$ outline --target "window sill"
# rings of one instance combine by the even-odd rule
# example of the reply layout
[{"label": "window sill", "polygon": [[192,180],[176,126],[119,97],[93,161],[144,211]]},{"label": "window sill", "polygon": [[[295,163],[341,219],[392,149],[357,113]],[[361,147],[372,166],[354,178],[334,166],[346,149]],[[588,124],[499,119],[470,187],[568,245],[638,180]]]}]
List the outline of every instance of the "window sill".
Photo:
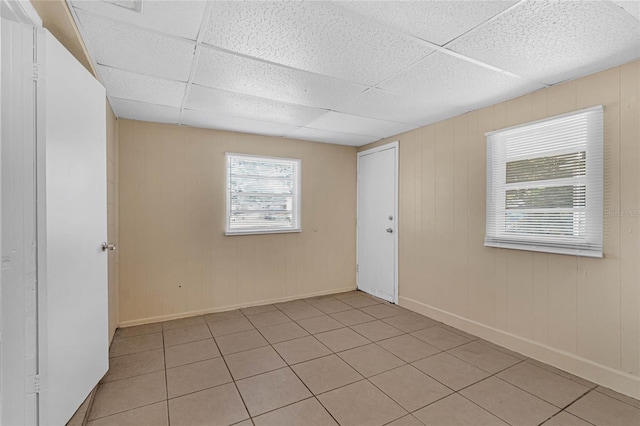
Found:
[{"label": "window sill", "polygon": [[281,229],[259,230],[225,230],[225,236],[234,236],[249,235],[272,234],[295,233],[299,233],[303,231],[300,227],[295,229]]},{"label": "window sill", "polygon": [[485,241],[483,246],[497,248],[521,250],[556,254],[560,254],[583,257],[602,258],[604,257],[601,251],[585,249],[548,246],[542,244],[528,243],[530,244],[507,242]]}]

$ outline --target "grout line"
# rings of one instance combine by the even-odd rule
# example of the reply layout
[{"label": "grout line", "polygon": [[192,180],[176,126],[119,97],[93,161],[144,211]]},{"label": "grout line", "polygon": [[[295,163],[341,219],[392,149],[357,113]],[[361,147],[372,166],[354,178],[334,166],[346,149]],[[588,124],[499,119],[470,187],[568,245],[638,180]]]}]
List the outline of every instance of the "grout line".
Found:
[{"label": "grout line", "polygon": [[165,392],[166,400],[165,399],[167,410],[167,424],[169,425],[171,424],[170,419],[169,402],[168,381],[166,361],[166,348],[164,344],[164,325],[162,325],[162,333],[161,331],[162,337],[162,341],[164,369],[165,388]]}]

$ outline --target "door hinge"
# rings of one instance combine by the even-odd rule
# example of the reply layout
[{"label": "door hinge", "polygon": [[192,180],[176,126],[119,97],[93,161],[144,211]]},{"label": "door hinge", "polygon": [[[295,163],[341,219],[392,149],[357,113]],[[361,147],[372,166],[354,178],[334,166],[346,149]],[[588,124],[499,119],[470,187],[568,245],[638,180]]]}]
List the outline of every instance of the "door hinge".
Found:
[{"label": "door hinge", "polygon": [[39,81],[39,65],[37,64],[33,64],[33,81]]},{"label": "door hinge", "polygon": [[359,266],[357,263],[356,268],[356,272],[359,272]]},{"label": "door hinge", "polygon": [[46,390],[46,383],[45,376],[37,375],[27,377],[27,384],[26,389],[27,393],[41,393]]}]

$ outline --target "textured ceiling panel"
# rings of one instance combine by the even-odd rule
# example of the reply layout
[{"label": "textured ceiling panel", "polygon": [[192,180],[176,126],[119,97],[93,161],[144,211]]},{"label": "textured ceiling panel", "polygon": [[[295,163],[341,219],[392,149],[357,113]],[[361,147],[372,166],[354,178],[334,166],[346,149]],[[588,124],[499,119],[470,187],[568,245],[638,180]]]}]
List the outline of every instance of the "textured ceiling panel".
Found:
[{"label": "textured ceiling panel", "polygon": [[194,56],[195,48],[194,44],[165,37],[143,30],[113,21],[103,19],[89,12],[76,9],[77,15],[92,56],[97,63],[130,71],[174,80],[187,81]]},{"label": "textured ceiling panel", "polygon": [[342,80],[263,62],[236,55],[207,48],[203,48],[200,55],[194,79],[195,83],[211,87],[287,102],[323,108],[332,108],[341,102],[364,91],[367,87]]},{"label": "textured ceiling panel", "polygon": [[[484,106],[531,92],[544,87],[543,85],[494,71],[442,53],[437,52],[425,59],[415,66],[389,80],[381,85],[382,89],[403,95],[406,99],[401,102],[409,105],[413,104],[424,107],[425,117],[434,113],[434,109],[459,113]],[[356,103],[346,106],[354,113],[356,108],[373,109],[379,104],[390,101],[378,91],[369,95],[371,105],[367,106],[366,101],[356,98]],[[412,122],[424,123],[416,112]]]},{"label": "textured ceiling panel", "polygon": [[230,92],[193,85],[187,98],[185,105],[188,109],[205,111],[249,119],[298,126],[303,126],[317,118],[325,112],[324,110],[298,105],[282,103],[278,101]]},{"label": "textured ceiling panel", "polygon": [[145,121],[175,124],[179,123],[180,109],[171,107],[144,103],[123,99],[112,98],[110,100],[111,106],[116,116],[122,118]]},{"label": "textured ceiling panel", "polygon": [[346,1],[334,2],[339,6],[345,8],[383,24],[394,27],[404,32],[439,45],[443,45],[473,28],[517,2],[513,1]]},{"label": "textured ceiling panel", "polygon": [[304,127],[305,128],[299,128],[292,132],[283,135],[288,138],[305,140],[319,142],[355,146],[361,146],[375,141],[379,139],[378,137],[348,134],[324,130],[308,128]]},{"label": "textured ceiling panel", "polygon": [[282,136],[295,130],[298,127],[282,124],[265,122],[243,118],[202,111],[196,111],[184,109],[181,120],[182,124],[197,127],[223,130],[246,133],[259,134],[273,136]]},{"label": "textured ceiling panel", "polygon": [[194,40],[196,39],[203,17],[206,1],[143,1],[142,13],[115,4],[103,1],[71,0],[71,4],[77,8],[94,12],[108,18],[120,20],[127,23]]},{"label": "textured ceiling panel", "polygon": [[417,43],[344,14],[319,2],[214,2],[210,20],[204,39],[206,43],[236,52],[274,62],[367,85],[373,85],[389,77],[428,54],[431,50]]},{"label": "textured ceiling panel", "polygon": [[614,0],[614,3],[623,9],[628,13],[634,17],[635,19],[640,21],[640,1],[636,0]]},{"label": "textured ceiling panel", "polygon": [[546,1],[529,1],[522,4],[483,27],[471,32],[450,44],[452,50],[518,74],[550,84],[611,67],[640,57],[640,22],[627,18],[601,2],[581,1],[552,2]]},{"label": "textured ceiling panel", "polygon": [[413,125],[380,120],[352,115],[331,111],[309,124],[307,127],[316,129],[370,136],[376,136],[378,139],[397,134],[413,129],[418,126]]},{"label": "textured ceiling panel", "polygon": [[133,73],[103,66],[98,66],[97,70],[101,80],[110,96],[113,97],[155,104],[175,107],[180,108],[184,96],[186,87],[186,83],[177,82]]}]

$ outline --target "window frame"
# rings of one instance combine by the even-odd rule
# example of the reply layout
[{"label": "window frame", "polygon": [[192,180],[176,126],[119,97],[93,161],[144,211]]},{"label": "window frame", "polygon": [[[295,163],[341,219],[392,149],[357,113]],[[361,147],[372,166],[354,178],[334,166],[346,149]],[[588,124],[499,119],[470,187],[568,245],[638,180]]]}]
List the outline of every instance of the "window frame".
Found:
[{"label": "window frame", "polygon": [[[601,105],[485,133],[487,146],[486,165],[486,221],[484,246],[601,258],[603,257],[603,242],[604,166],[604,108]],[[586,127],[587,134],[585,142],[586,166],[585,175],[560,178],[549,178],[547,187],[584,184],[586,189],[585,202],[585,236],[548,236],[532,234],[516,234],[508,232],[505,217],[507,210],[505,203],[507,191],[515,189],[531,189],[540,184],[541,180],[516,184],[506,183],[506,165],[510,161],[505,154],[508,140],[495,140],[501,136],[506,139],[510,131],[519,130],[531,126],[533,132],[539,131],[540,125],[583,114],[595,113],[595,118],[587,118]],[[558,147],[551,155],[560,155],[564,153],[575,153],[575,149],[565,149]],[[543,158],[544,152],[540,156],[531,158]],[[575,207],[570,210],[576,214]]]},{"label": "window frame", "polygon": [[[297,233],[302,232],[301,204],[301,159],[249,154],[230,152],[225,152],[226,193],[225,220],[225,236],[250,235],[291,233]],[[293,207],[292,214],[293,223],[291,228],[262,228],[234,229],[230,228],[232,207],[231,199],[232,195],[231,188],[231,183],[230,162],[232,158],[237,158],[258,159],[276,162],[286,162],[294,165],[293,191],[292,198]]]}]

